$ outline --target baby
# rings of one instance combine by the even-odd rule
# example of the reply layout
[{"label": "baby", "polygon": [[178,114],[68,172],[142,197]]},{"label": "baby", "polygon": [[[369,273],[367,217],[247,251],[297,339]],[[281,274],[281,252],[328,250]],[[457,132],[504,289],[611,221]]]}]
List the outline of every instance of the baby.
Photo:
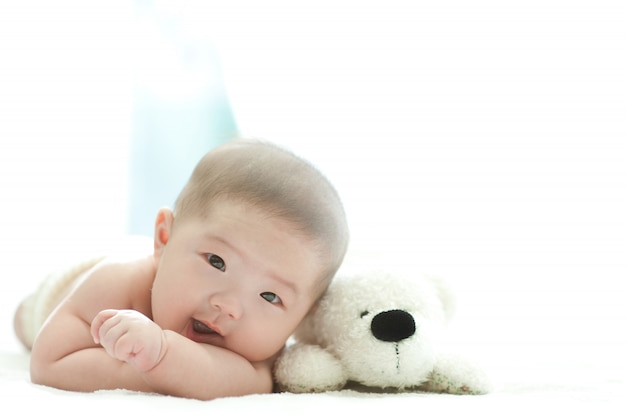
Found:
[{"label": "baby", "polygon": [[292,153],[269,143],[252,141],[236,141],[211,151],[200,161],[176,202],[174,210],[161,209],[156,216],[153,250],[136,259],[108,258],[88,264],[53,300],[54,309],[32,343],[25,329],[29,303],[23,302],[15,316],[16,335],[28,347],[32,346],[31,377],[33,382],[68,390],[83,391],[121,388],[201,399],[272,392],[272,365],[288,338],[326,289],[342,261],[348,244],[348,229],[344,211],[335,189],[318,170]]}]

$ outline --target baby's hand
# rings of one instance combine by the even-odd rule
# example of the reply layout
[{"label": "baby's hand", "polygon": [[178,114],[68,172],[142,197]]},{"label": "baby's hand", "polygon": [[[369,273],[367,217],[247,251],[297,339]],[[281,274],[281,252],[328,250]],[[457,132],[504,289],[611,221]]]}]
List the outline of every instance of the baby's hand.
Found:
[{"label": "baby's hand", "polygon": [[112,357],[130,364],[141,372],[146,372],[157,366],[165,354],[167,343],[163,330],[149,318],[134,310],[110,310],[102,311],[96,315],[91,324],[91,333],[95,343],[101,344],[108,354]]}]

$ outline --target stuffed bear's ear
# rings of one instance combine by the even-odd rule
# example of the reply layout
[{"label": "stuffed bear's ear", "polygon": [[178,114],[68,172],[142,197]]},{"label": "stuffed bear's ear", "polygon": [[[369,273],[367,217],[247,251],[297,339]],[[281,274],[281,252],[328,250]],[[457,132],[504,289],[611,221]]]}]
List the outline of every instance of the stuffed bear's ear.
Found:
[{"label": "stuffed bear's ear", "polygon": [[426,277],[435,289],[441,302],[444,312],[446,321],[450,321],[454,317],[456,310],[456,297],[454,293],[447,283],[443,278],[436,276],[430,276],[430,275]]}]

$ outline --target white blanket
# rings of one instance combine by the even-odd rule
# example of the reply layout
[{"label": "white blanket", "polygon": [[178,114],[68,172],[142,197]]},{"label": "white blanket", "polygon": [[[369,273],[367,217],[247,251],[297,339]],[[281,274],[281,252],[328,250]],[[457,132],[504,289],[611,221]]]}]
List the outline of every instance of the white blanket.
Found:
[{"label": "white blanket", "polygon": [[28,354],[16,352],[1,352],[0,357],[0,399],[3,410],[12,410],[9,415],[28,415],[45,410],[60,412],[67,416],[76,415],[110,415],[121,412],[125,415],[143,415],[158,416],[173,415],[213,415],[217,412],[223,412],[229,415],[317,415],[328,413],[335,415],[384,415],[390,412],[411,415],[479,415],[483,416],[540,415],[568,415],[564,413],[587,413],[599,416],[624,415],[626,404],[624,393],[626,386],[624,377],[606,370],[581,368],[575,373],[563,372],[553,369],[534,374],[530,379],[520,378],[520,374],[510,374],[505,380],[499,381],[495,392],[484,396],[459,396],[418,393],[385,394],[365,393],[348,390],[319,394],[271,394],[203,401],[137,393],[122,390],[85,393],[67,392],[32,384],[28,377]]}]

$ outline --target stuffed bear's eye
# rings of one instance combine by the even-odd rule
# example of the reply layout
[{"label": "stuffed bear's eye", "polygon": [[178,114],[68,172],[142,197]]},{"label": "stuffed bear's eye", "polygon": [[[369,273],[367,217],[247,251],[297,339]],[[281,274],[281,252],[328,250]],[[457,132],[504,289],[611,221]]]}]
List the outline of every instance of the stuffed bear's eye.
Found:
[{"label": "stuffed bear's eye", "polygon": [[366,311],[361,312],[360,317],[361,318],[362,318],[369,314],[369,311],[365,310]]}]

